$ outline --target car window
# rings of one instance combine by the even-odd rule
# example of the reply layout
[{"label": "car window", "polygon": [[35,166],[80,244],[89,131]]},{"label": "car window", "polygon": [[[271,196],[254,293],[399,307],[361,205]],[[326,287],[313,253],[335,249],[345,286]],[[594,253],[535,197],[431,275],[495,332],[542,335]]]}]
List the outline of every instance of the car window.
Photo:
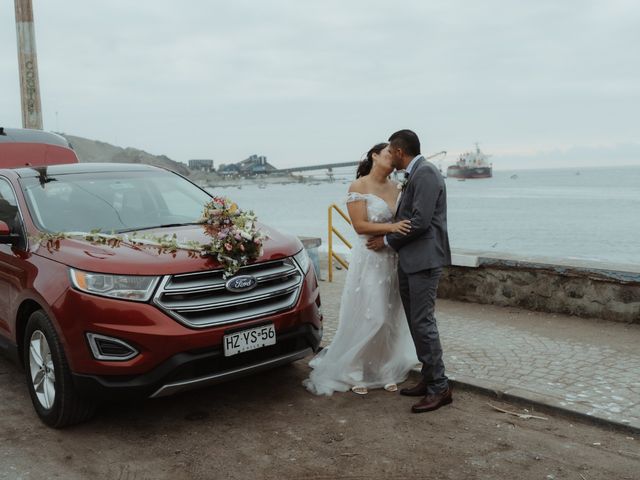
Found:
[{"label": "car window", "polygon": [[168,172],[114,172],[70,174],[33,178],[23,178],[21,182],[29,209],[38,227],[46,231],[59,232],[87,232],[98,229],[104,232],[142,229],[169,224],[197,223],[201,217],[204,204],[210,200],[210,196],[187,180]]},{"label": "car window", "polygon": [[163,202],[175,215],[188,216],[195,210],[199,209],[201,212],[203,206],[201,198],[199,195],[195,196],[191,194],[188,191],[172,189],[160,189],[160,194],[162,197]]},{"label": "car window", "polygon": [[20,222],[16,196],[10,184],[5,180],[0,178],[0,220],[5,222],[10,227],[11,231],[15,231]]}]

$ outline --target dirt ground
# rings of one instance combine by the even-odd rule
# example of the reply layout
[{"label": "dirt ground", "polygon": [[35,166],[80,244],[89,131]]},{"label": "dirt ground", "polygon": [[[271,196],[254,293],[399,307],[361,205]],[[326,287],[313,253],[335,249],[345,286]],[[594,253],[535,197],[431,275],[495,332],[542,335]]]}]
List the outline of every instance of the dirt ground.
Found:
[{"label": "dirt ground", "polygon": [[296,478],[315,479],[362,478],[453,479],[546,479],[607,480],[640,479],[640,439],[627,434],[539,412],[549,420],[525,420],[492,410],[486,402],[523,413],[523,405],[509,405],[469,391],[454,391],[454,403],[436,412],[416,415],[409,412],[412,399],[379,390],[362,397],[349,392],[321,398],[310,395],[300,384],[308,372],[307,361],[219,386],[137,404],[104,407],[93,421],[63,431],[49,429],[38,421],[32,409],[20,370],[0,358],[0,479],[199,479]]}]

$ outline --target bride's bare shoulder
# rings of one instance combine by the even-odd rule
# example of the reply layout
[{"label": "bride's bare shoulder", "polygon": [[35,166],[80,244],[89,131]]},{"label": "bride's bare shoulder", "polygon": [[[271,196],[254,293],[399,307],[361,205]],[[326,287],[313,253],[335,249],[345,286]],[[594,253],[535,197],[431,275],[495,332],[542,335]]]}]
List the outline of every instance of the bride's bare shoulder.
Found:
[{"label": "bride's bare shoulder", "polygon": [[366,188],[366,184],[363,178],[359,178],[352,182],[349,187],[348,192],[351,193],[358,193],[363,194],[367,193]]}]

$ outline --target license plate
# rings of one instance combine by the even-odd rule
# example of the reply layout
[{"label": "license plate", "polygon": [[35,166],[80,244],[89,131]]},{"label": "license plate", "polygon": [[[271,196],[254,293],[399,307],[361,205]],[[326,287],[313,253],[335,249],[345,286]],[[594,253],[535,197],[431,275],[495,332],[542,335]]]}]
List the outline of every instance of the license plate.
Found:
[{"label": "license plate", "polygon": [[262,326],[245,330],[231,334],[225,335],[223,339],[224,354],[226,357],[235,355],[244,352],[276,344],[276,332],[273,324],[269,324]]}]

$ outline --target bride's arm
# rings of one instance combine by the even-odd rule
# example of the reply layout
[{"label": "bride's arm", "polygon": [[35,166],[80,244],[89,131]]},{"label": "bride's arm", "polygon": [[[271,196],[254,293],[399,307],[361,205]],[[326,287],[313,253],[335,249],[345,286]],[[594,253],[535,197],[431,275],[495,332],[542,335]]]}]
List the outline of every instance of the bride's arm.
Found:
[{"label": "bride's arm", "polygon": [[388,233],[394,233],[405,234],[409,232],[410,228],[410,222],[405,220],[397,223],[374,223],[368,221],[366,205],[366,200],[362,199],[355,199],[347,203],[348,213],[355,231],[361,235],[384,235]]}]

